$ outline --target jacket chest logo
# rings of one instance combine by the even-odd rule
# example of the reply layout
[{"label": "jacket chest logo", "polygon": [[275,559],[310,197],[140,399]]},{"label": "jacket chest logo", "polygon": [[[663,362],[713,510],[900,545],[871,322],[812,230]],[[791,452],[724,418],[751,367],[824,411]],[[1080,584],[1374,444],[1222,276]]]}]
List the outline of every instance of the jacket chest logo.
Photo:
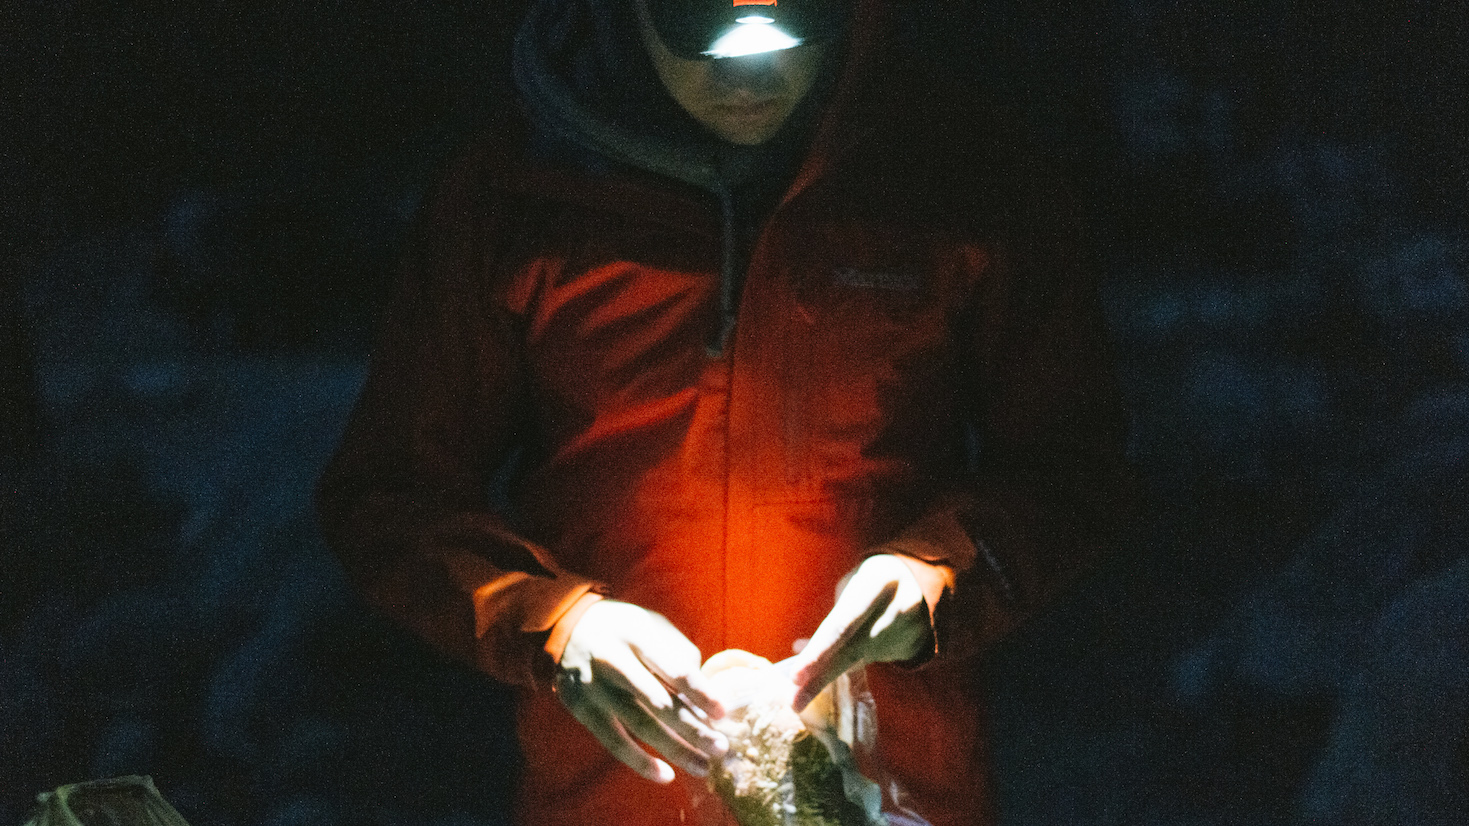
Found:
[{"label": "jacket chest logo", "polygon": [[833,283],[840,286],[856,288],[908,292],[919,290],[923,285],[923,278],[918,273],[884,269],[861,269],[854,267],[836,267],[831,272]]}]

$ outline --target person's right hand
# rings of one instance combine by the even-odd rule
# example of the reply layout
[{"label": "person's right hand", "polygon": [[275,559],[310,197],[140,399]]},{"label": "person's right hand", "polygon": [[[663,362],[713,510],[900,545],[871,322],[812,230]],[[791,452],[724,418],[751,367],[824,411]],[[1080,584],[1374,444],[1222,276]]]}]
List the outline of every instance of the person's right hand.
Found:
[{"label": "person's right hand", "polygon": [[729,746],[726,738],[708,725],[708,719],[723,717],[723,708],[709,693],[700,669],[701,657],[699,650],[663,616],[628,603],[604,598],[587,609],[572,630],[558,665],[554,691],[564,705],[616,758],[647,779],[664,784],[675,778],[669,764],[647,753],[635,740],[639,740],[684,770],[701,777],[707,775],[711,759],[721,758]]}]

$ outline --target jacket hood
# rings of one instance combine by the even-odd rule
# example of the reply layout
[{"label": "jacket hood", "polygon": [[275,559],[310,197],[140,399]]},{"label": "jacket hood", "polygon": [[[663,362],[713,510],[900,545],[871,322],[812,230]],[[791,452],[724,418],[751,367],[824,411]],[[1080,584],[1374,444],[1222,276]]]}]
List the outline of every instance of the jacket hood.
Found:
[{"label": "jacket hood", "polygon": [[566,163],[595,174],[626,166],[688,184],[718,198],[723,222],[722,298],[724,322],[711,340],[711,352],[720,352],[732,326],[739,283],[759,222],[787,190],[805,156],[819,116],[835,86],[845,49],[833,48],[815,86],[773,139],[757,146],[739,146],[718,139],[682,110],[662,86],[642,45],[632,0],[536,0],[515,39],[513,76],[535,128],[535,149],[554,162]]},{"label": "jacket hood", "polygon": [[619,0],[537,0],[514,41],[514,68],[516,84],[538,130],[536,149],[544,155],[593,172],[606,171],[610,164],[632,166],[713,192],[719,185],[714,144],[698,135],[696,125],[662,91],[648,59],[643,55],[632,4]]}]

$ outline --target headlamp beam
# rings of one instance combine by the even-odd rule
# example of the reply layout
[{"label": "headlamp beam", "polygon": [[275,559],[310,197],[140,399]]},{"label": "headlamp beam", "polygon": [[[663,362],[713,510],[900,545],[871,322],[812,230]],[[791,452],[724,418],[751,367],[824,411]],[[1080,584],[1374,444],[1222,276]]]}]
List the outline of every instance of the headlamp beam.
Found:
[{"label": "headlamp beam", "polygon": [[792,36],[775,25],[773,18],[752,14],[737,19],[736,25],[716,40],[704,54],[715,59],[747,56],[789,49],[800,45],[802,41]]}]

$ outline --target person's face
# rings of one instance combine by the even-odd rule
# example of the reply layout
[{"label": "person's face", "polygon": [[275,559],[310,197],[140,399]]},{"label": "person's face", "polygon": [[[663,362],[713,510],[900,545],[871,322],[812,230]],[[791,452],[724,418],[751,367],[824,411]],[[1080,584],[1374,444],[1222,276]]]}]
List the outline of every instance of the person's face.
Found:
[{"label": "person's face", "polygon": [[651,23],[643,3],[639,0],[638,5],[643,41],[658,75],[673,99],[698,122],[726,141],[742,145],[759,145],[773,137],[812,88],[822,65],[823,47],[809,45],[752,56],[704,60],[688,60],[672,54],[661,41]]}]

